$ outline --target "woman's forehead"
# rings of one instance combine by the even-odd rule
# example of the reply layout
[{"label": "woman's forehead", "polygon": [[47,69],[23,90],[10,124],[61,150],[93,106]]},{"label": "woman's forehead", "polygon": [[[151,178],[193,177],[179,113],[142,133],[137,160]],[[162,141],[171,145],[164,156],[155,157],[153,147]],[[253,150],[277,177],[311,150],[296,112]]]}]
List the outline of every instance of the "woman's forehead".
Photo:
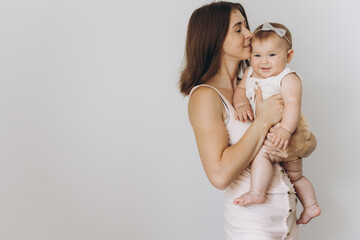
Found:
[{"label": "woman's forehead", "polygon": [[244,17],[241,13],[240,10],[236,9],[235,9],[233,10],[232,11],[230,17],[230,26],[231,28],[237,25],[241,24],[245,24],[246,27],[246,21]]}]

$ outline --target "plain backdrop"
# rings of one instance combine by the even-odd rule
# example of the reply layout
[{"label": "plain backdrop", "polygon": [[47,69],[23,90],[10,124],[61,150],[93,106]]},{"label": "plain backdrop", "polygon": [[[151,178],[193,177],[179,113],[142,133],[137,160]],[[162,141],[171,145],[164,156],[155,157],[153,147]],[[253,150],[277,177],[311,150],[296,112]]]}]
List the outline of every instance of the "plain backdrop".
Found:
[{"label": "plain backdrop", "polygon": [[[112,0],[14,0],[0,2],[0,240],[141,240],[224,239],[223,226],[223,192],[212,187],[204,174],[187,114],[187,99],[180,95],[177,86],[183,58],[187,24],[192,11],[210,1],[196,0],[116,1]],[[293,33],[295,55],[291,65],[303,78],[303,110],[318,141],[318,148],[305,162],[305,174],[314,184],[323,214],[300,229],[301,239],[331,240],[346,239],[357,239],[360,235],[358,224],[359,212],[359,144],[360,62],[359,3],[352,0],[336,1],[242,0],[252,29],[267,21],[284,23]]]}]

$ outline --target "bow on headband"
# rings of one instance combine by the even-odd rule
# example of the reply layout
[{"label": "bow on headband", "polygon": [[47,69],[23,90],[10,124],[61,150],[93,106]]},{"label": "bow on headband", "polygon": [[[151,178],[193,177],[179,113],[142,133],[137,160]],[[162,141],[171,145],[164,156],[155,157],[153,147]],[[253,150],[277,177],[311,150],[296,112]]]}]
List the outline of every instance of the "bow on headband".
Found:
[{"label": "bow on headband", "polygon": [[291,47],[291,44],[289,40],[285,35],[286,35],[286,30],[281,28],[276,28],[271,25],[271,24],[267,22],[268,23],[264,23],[261,29],[260,29],[255,32],[262,31],[272,31],[276,33],[279,37],[284,37],[285,39],[289,44]]}]

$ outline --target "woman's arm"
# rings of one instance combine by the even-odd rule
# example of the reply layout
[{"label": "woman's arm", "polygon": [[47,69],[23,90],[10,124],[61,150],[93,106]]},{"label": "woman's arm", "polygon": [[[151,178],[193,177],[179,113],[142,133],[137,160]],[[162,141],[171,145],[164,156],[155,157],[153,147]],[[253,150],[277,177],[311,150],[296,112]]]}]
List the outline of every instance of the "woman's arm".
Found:
[{"label": "woman's arm", "polygon": [[259,114],[257,118],[241,139],[234,145],[228,147],[228,137],[227,130],[223,121],[224,107],[218,94],[212,88],[199,88],[194,92],[190,98],[188,108],[190,121],[193,127],[200,156],[205,172],[210,182],[218,189],[225,189],[233,180],[237,175],[245,169],[256,155],[262,146],[267,133],[270,127],[281,119],[283,107],[280,95],[270,98],[266,101],[262,101],[260,90],[257,96]]}]

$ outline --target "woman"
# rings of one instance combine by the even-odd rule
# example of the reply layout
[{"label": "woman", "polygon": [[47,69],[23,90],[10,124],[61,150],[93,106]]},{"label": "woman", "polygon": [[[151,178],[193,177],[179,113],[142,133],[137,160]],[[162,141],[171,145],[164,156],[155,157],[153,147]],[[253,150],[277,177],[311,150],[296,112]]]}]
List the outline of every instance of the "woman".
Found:
[{"label": "woman", "polygon": [[[271,127],[281,120],[283,105],[280,96],[274,96],[265,101],[262,100],[261,90],[256,91],[257,117],[252,124],[236,121],[232,100],[237,81],[237,77],[244,69],[247,64],[246,60],[250,58],[252,34],[249,29],[246,14],[241,4],[226,2],[216,2],[204,6],[194,11],[189,21],[186,44],[186,64],[181,76],[180,83],[181,92],[185,95],[190,95],[188,108],[190,121],[193,127],[201,160],[208,179],[218,189],[226,189],[225,214],[225,230],[227,239],[265,240],[276,239],[297,239],[296,210],[296,197],[293,187],[283,169],[278,163],[274,163],[274,176],[266,196],[267,200],[264,204],[245,207],[233,204],[233,199],[249,190],[250,182],[250,176],[249,165],[260,149]],[[311,136],[309,141],[305,141],[302,135],[298,133],[293,136],[287,150],[282,152],[273,151],[269,152],[274,162],[286,161],[287,157],[306,157],[316,148],[315,136]],[[268,138],[264,144],[273,147]]]}]

